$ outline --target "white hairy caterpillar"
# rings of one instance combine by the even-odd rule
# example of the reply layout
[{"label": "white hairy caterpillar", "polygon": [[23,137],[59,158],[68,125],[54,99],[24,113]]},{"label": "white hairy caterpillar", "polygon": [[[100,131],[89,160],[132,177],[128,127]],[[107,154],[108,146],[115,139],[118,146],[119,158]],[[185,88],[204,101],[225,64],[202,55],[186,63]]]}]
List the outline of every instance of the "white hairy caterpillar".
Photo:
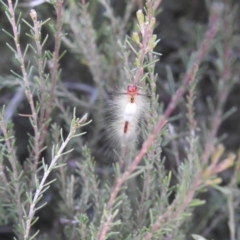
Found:
[{"label": "white hairy caterpillar", "polygon": [[149,107],[148,104],[148,96],[141,90],[135,85],[128,85],[126,90],[119,93],[115,93],[113,101],[111,105],[111,109],[113,112],[113,119],[111,125],[111,129],[113,137],[115,137],[118,142],[120,142],[121,146],[124,146],[135,142],[138,135],[139,121],[145,114]]},{"label": "white hairy caterpillar", "polygon": [[130,151],[135,149],[136,144],[139,136],[139,131],[140,121],[142,125],[142,123],[147,111],[149,110],[149,98],[147,94],[141,89],[135,85],[129,85],[126,87],[119,91],[107,92],[110,96],[105,113],[107,114],[107,119],[104,120],[104,131],[100,138],[100,143],[103,142],[105,143],[98,149],[97,156],[101,155],[101,159],[104,155],[106,162],[111,161],[118,161],[122,154],[122,150],[124,149],[124,155]]}]

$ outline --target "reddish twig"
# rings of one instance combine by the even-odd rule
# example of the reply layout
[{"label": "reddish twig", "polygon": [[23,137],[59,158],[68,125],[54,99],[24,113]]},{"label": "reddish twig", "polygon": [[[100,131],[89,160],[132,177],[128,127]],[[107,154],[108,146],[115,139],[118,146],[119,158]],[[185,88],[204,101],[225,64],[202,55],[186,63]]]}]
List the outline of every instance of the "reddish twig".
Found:
[{"label": "reddish twig", "polygon": [[[228,38],[228,33],[224,33],[224,38],[223,49],[224,53],[222,61],[223,61],[223,67],[221,83],[219,85],[218,99],[218,103],[216,109],[216,111],[213,118],[212,130],[207,139],[205,146],[205,151],[202,158],[202,163],[206,163],[207,162],[210,155],[213,150],[214,146],[213,142],[219,128],[222,121],[223,109],[228,95],[230,91],[230,84],[228,82],[230,74],[230,68],[229,64],[230,56],[230,52]],[[229,23],[225,19],[224,24],[224,31],[228,31]],[[229,16],[225,16],[226,19]],[[212,19],[215,20],[216,22],[216,19]]]},{"label": "reddish twig", "polygon": [[37,18],[37,14],[35,10],[33,8],[30,12],[30,15],[33,21],[34,36],[35,44],[36,42],[37,54],[37,58],[38,67],[39,79],[41,94],[41,99],[40,101],[42,105],[41,104],[40,117],[40,122],[43,117],[45,106],[45,104],[44,106],[46,92],[45,88],[44,73],[44,67],[42,53],[42,48],[40,40],[41,38],[40,34],[41,26]]},{"label": "reddish twig", "polygon": [[[201,46],[198,52],[195,63],[201,64],[200,63],[202,59],[209,47],[211,41],[217,32],[219,19],[220,19],[222,9],[222,5],[214,5],[212,11],[210,18],[209,27]],[[214,117],[214,123],[212,130],[204,148],[205,150],[202,156],[202,163],[206,163],[210,156],[212,152],[214,146],[212,142],[216,135],[218,129],[220,125],[222,113],[222,106],[226,100],[226,96],[224,93],[224,97],[221,97],[216,113]],[[201,183],[202,169],[196,175],[191,186],[190,190],[187,192],[186,197],[183,202],[175,211],[175,213],[170,217],[173,219],[177,217],[180,213],[184,211],[194,196],[197,188]],[[149,232],[145,235],[144,240],[149,240],[156,231],[160,229],[162,223],[172,212],[175,206],[175,200],[163,215],[159,216],[155,223],[152,226]],[[225,81],[227,80],[222,80]]]},{"label": "reddish twig", "polygon": [[104,226],[102,230],[98,235],[97,239],[99,240],[103,240],[107,238],[105,237],[107,233],[111,223],[113,219],[113,217],[110,213],[110,215],[108,215],[107,220],[104,224]]},{"label": "reddish twig", "polygon": [[[187,86],[189,82],[192,78],[192,76],[196,70],[197,66],[193,65],[192,67],[186,75],[183,82],[181,86],[177,91],[175,95],[173,96],[171,101],[163,115],[159,120],[153,132],[152,132],[144,143],[141,150],[140,151],[133,161],[123,174],[116,182],[112,190],[107,206],[107,211],[110,211],[113,206],[114,203],[118,193],[119,192],[121,187],[127,180],[129,176],[136,168],[151,145],[153,141],[156,136],[160,131],[167,121],[168,118],[171,114],[175,108],[178,102],[183,95]],[[98,235],[102,237],[97,239],[102,240],[103,240],[105,236],[102,232],[106,228],[105,223],[102,228],[101,228]]]},{"label": "reddish twig", "polygon": [[[28,76],[25,65],[23,56],[19,42],[18,30],[17,28],[14,10],[13,5],[11,0],[8,0],[8,6],[9,12],[11,16],[10,21],[12,26],[14,38],[14,41],[16,46],[17,54],[21,67],[22,74],[25,91],[26,96],[30,106],[31,112],[30,118],[32,118],[33,122],[32,127],[33,125],[34,133],[34,162],[37,162],[39,158],[41,146],[40,145],[40,133],[38,125],[38,118],[36,109],[34,104],[33,95],[31,92],[30,87]],[[31,178],[34,179],[34,177]]]},{"label": "reddish twig", "polygon": [[[38,163],[41,151],[40,149],[43,149],[43,147],[46,137],[48,128],[50,121],[49,121],[51,114],[54,101],[55,91],[57,81],[58,77],[58,69],[59,53],[61,38],[60,33],[61,35],[61,25],[62,27],[61,21],[62,13],[61,15],[63,2],[62,0],[58,0],[56,6],[57,12],[56,29],[55,38],[55,42],[53,58],[53,65],[51,71],[51,86],[48,100],[45,104],[46,98],[46,97],[45,93],[42,93],[42,97],[40,117],[41,129],[42,129],[39,141],[39,148],[37,154],[36,153],[36,149],[33,154],[35,155],[34,160],[33,172],[32,177],[32,181],[34,178],[34,174],[36,174],[37,170]],[[41,47],[39,39],[38,40],[39,36],[36,32],[38,29],[38,22],[36,22],[36,19],[33,19],[34,22],[35,38],[37,38],[36,41],[38,53],[41,56]],[[44,89],[44,85],[43,68],[42,57],[41,57],[38,63],[39,73],[41,81],[41,86],[43,92]]]},{"label": "reddish twig", "polygon": [[[199,49],[195,58],[194,63],[187,72],[181,85],[177,91],[173,96],[168,106],[163,115],[159,120],[154,130],[143,144],[142,148],[131,164],[126,170],[123,174],[116,182],[112,190],[107,206],[107,211],[111,210],[115,202],[116,197],[119,192],[121,187],[127,180],[130,175],[136,168],[152,143],[157,134],[158,134],[167,121],[168,118],[171,114],[175,108],[180,99],[183,95],[185,91],[187,86],[191,80],[193,75],[195,75],[198,67],[204,56],[208,50],[211,42],[216,33],[218,28],[218,24],[221,11],[219,9],[218,5],[214,7],[210,17],[209,27],[204,39]],[[157,219],[150,232],[146,235],[144,239],[150,239],[153,234],[157,229],[164,218],[169,215],[168,211],[169,211],[173,208],[172,204],[169,209],[161,216]],[[199,183],[199,178],[196,178],[193,184],[193,188],[189,191],[186,199],[182,205],[182,209],[189,204],[188,203],[192,198],[195,192],[196,187]],[[102,236],[102,231],[106,229],[106,223],[100,228],[99,235],[103,238],[97,238],[100,240],[104,239],[104,234]]]},{"label": "reddish twig", "polygon": [[132,163],[127,169],[122,176],[117,182],[113,190],[108,203],[107,205],[107,209],[111,209],[112,206],[119,190],[122,185],[127,179],[130,174],[135,170],[137,166],[140,162],[142,158],[146,153],[148,149],[152,143],[155,137],[160,131],[167,121],[168,118],[171,114],[175,108],[178,102],[184,93],[185,90],[189,82],[192,78],[192,73],[193,75],[197,67],[195,64],[186,75],[184,80],[181,86],[177,91],[175,95],[172,98],[172,99],[163,115],[159,120],[153,132],[152,132],[144,143],[142,148],[139,153],[133,161]]}]

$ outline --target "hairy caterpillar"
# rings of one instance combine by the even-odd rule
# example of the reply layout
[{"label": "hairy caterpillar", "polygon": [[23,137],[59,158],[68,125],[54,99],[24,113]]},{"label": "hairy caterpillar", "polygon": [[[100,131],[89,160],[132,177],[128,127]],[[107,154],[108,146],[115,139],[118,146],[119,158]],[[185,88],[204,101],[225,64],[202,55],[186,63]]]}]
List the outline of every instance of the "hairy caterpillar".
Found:
[{"label": "hairy caterpillar", "polygon": [[114,99],[111,107],[114,114],[113,119],[111,126],[113,135],[122,146],[127,145],[131,142],[135,142],[138,135],[139,122],[141,118],[148,109],[148,98],[146,94],[135,85],[128,85],[126,92],[120,93],[115,93]]},{"label": "hairy caterpillar", "polygon": [[[107,107],[105,112],[106,114],[103,126],[104,126],[104,130],[101,135],[99,140],[100,148],[97,152],[98,157],[102,156],[101,157],[106,163],[110,161],[110,162],[117,161],[125,155],[131,152],[135,151],[137,140],[139,136],[139,129],[140,123],[149,109],[149,98],[147,94],[141,89],[135,85],[129,85],[119,91],[108,92],[109,97]],[[123,152],[123,148],[124,150],[124,155]]]}]

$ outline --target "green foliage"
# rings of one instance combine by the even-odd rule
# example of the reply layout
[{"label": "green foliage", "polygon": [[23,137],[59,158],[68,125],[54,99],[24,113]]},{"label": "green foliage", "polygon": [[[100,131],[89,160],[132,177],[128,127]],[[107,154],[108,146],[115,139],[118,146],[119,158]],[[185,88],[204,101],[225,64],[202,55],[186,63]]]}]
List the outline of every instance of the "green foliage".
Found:
[{"label": "green foliage", "polygon": [[[0,124],[0,226],[11,225],[12,238],[28,240],[33,239],[65,239],[130,239],[163,239],[192,239],[203,240],[212,236],[207,234],[200,235],[223,204],[231,240],[238,237],[235,209],[239,199],[239,180],[240,157],[224,148],[217,137],[217,133],[224,119],[234,112],[234,108],[224,111],[227,98],[236,82],[237,76],[235,72],[237,61],[229,54],[237,44],[228,38],[233,35],[233,16],[229,17],[230,5],[212,2],[209,11],[209,22],[204,35],[199,32],[194,38],[197,48],[191,55],[181,52],[185,73],[175,77],[171,68],[167,67],[166,82],[156,74],[161,54],[156,51],[159,41],[158,37],[154,32],[160,0],[149,0],[144,3],[144,8],[139,10],[142,1],[127,1],[118,16],[115,9],[108,0],[89,1],[87,5],[85,0],[79,1],[71,0],[64,4],[62,0],[50,1],[30,11],[30,19],[24,14],[19,13],[18,4],[8,0],[8,3],[1,2],[12,29],[2,30],[7,36],[7,45],[15,61],[11,76],[2,74],[0,87],[1,91],[11,90],[11,97],[1,105]],[[139,85],[150,99],[139,126],[141,139],[127,144],[110,145],[101,133],[102,129],[108,129],[108,113],[105,109],[109,99],[109,91],[117,86],[124,87],[130,84]],[[200,102],[198,85],[210,69],[207,63],[212,53],[215,59],[211,62],[215,72],[211,76],[216,95],[209,102],[207,109],[209,117],[202,121],[196,106]],[[221,173],[233,166],[233,173],[226,186],[220,186]],[[41,19],[41,13],[50,8],[55,9],[56,17]],[[171,98],[168,104],[163,104],[159,88],[164,88]],[[72,81],[71,76],[78,73],[70,71],[72,63],[81,69],[80,77]],[[204,208],[213,210],[201,215],[201,224],[195,223],[198,218],[198,210]],[[24,129],[13,119],[20,119],[29,127]],[[27,44],[23,39],[22,24],[26,30]],[[50,220],[50,226],[47,230],[43,226],[46,219]],[[222,199],[214,208],[214,199]],[[203,196],[206,191],[209,197]],[[110,149],[113,153],[107,154]]]}]

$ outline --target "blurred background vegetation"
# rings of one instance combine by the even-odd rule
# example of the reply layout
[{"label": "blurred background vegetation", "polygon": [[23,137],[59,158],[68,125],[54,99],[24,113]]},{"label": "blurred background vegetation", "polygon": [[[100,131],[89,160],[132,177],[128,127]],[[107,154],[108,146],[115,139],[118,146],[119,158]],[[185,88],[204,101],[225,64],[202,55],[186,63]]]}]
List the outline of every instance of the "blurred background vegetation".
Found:
[{"label": "blurred background vegetation", "polygon": [[[162,0],[161,11],[157,16],[155,33],[161,40],[154,51],[162,53],[161,61],[157,62],[155,71],[158,75],[157,92],[160,96],[159,101],[166,105],[170,101],[172,90],[175,90],[185,71],[188,58],[192,52],[196,50],[208,23],[208,1],[200,0]],[[77,115],[81,116],[87,111],[93,119],[96,118],[95,112],[100,111],[90,100],[88,105],[86,100],[92,98],[97,88],[89,68],[88,60],[74,48],[70,49],[64,40],[60,51],[68,50],[66,54],[60,61],[60,67],[62,71],[60,81],[73,95],[66,94],[64,103],[70,110],[77,106]],[[189,231],[200,234],[208,239],[223,240],[229,240],[227,197],[221,191],[211,189],[203,193],[201,197],[207,200],[206,204],[197,208],[192,221],[187,223]],[[216,68],[217,49],[213,48],[202,64],[203,70],[196,91],[196,101],[195,109],[198,122],[207,122],[211,113],[209,109],[208,98],[211,97],[213,101],[217,101],[216,97],[216,80],[220,74]],[[225,107],[225,111],[235,107],[233,112],[221,125],[217,136],[224,136],[222,142],[226,148],[226,152],[237,152],[240,145],[240,83],[239,78],[230,93]],[[0,105],[7,105],[16,93],[19,85],[11,74],[10,69],[20,72],[12,53],[6,46],[6,42],[11,43],[8,36],[2,32],[0,36]],[[109,34],[103,31],[109,23],[105,15],[106,9],[95,0],[90,0],[89,5],[89,12],[92,17],[97,41],[101,53],[106,55],[104,65],[114,66],[113,62],[117,61],[111,48],[107,48]],[[27,145],[28,141],[28,133],[32,134],[32,129],[28,120],[17,113],[28,114],[30,109],[24,96],[18,103],[17,109],[12,116],[16,137],[17,154],[20,162],[24,162],[28,155]],[[44,232],[51,233],[53,237],[55,232],[60,229],[55,225],[58,218],[57,205],[59,195],[53,186],[49,204],[39,212],[40,218],[35,229],[40,228]],[[230,54],[240,63],[240,0],[226,0],[225,4],[229,5],[229,13],[233,18],[233,31],[229,39],[234,40]],[[96,136],[94,120],[93,124],[86,127],[88,132],[84,140],[89,144],[97,162],[100,173],[103,165],[109,165],[108,160],[100,156],[97,150],[104,144],[100,137]],[[181,141],[181,134],[184,135],[185,125],[180,115],[186,113],[185,106],[180,104],[174,113],[178,118],[173,122],[177,136],[175,141],[179,154],[178,158],[181,162],[184,158],[184,145]],[[38,19],[45,19],[50,18],[50,24],[55,24],[55,10],[50,4],[44,3],[34,7],[38,14]],[[179,166],[172,146],[170,142],[164,146],[162,154],[166,157],[166,168],[173,171]],[[54,41],[50,25],[44,25],[42,29],[42,35],[50,35],[44,48],[54,51]],[[117,0],[112,0],[111,5],[114,10],[115,17],[122,16],[125,10],[125,1]],[[0,225],[0,240],[12,239],[11,223]],[[24,19],[29,20],[30,2],[19,1],[18,14],[21,10]],[[64,115],[56,108],[51,116],[60,126],[65,127]],[[0,19],[1,27],[11,32],[11,27],[4,13],[4,9],[1,5]],[[113,68],[112,75],[103,83],[113,88],[118,86],[118,79]],[[239,197],[235,203],[236,225],[240,232],[240,194],[238,190]],[[233,171],[231,169],[221,174],[223,181],[221,185],[223,187],[229,184]],[[69,26],[66,22],[63,26],[64,31],[69,33],[69,38],[73,37]],[[20,43],[24,46],[29,40],[26,35],[22,34]],[[238,63],[233,69],[235,76],[240,76],[240,67]],[[71,6],[71,0],[64,2],[66,12]],[[127,26],[128,31],[123,34],[129,34],[133,25],[131,20]],[[68,166],[71,172],[71,166],[74,165],[74,160],[69,160]],[[22,32],[28,32],[28,28],[22,23]],[[173,89],[169,88],[169,82],[172,78]],[[26,58],[33,62],[32,57],[29,53]],[[131,17],[135,18],[136,7]],[[142,6],[141,0],[136,5]],[[97,126],[100,133],[102,126]],[[42,155],[47,156],[46,151]],[[205,132],[200,130],[200,134]]]}]

